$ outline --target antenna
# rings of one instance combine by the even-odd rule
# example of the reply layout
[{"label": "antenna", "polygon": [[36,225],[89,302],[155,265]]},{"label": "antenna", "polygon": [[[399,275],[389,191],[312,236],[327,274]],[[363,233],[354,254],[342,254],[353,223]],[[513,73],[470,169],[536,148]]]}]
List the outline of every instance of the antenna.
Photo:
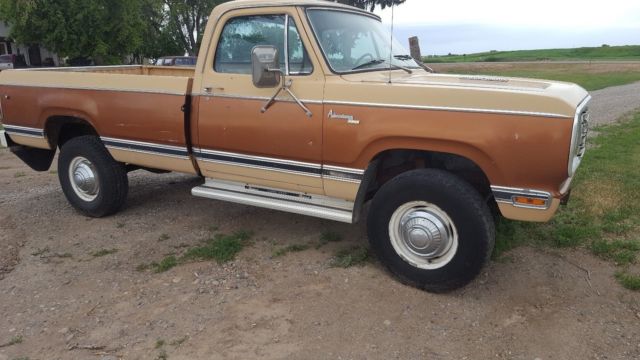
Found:
[{"label": "antenna", "polygon": [[392,82],[392,71],[393,65],[392,67],[393,55],[393,42],[394,22],[394,15],[395,5],[393,2],[391,5],[392,16],[391,17],[391,26],[390,45],[389,66],[389,79],[388,83],[391,84]]}]

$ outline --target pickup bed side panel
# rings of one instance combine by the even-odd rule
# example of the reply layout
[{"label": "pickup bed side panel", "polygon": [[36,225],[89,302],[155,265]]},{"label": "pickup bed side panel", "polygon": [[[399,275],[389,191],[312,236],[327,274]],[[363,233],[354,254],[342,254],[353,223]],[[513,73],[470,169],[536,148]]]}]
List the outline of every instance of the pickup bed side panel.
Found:
[{"label": "pickup bed side panel", "polygon": [[[112,74],[40,72],[22,71],[3,75],[1,93],[10,97],[3,102],[4,122],[13,141],[23,145],[38,147],[49,146],[56,143],[54,139],[47,139],[47,122],[54,117],[72,117],[81,119],[91,124],[115,159],[122,162],[157,169],[191,173],[196,173],[189,154],[185,130],[185,116],[183,108],[192,79],[176,77],[158,77]],[[21,138],[19,132],[23,128],[39,132],[39,138],[34,137],[28,142]],[[35,80],[34,75],[40,75],[41,80]],[[117,90],[114,81],[120,81]]]}]

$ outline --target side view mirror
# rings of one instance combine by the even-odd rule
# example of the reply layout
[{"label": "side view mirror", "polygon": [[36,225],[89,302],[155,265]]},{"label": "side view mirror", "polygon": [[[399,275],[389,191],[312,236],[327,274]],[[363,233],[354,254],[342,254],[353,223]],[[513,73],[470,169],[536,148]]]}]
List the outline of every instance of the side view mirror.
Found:
[{"label": "side view mirror", "polygon": [[252,66],[253,84],[259,88],[271,88],[279,86],[281,82],[281,75],[278,50],[275,46],[257,45],[252,50]]}]

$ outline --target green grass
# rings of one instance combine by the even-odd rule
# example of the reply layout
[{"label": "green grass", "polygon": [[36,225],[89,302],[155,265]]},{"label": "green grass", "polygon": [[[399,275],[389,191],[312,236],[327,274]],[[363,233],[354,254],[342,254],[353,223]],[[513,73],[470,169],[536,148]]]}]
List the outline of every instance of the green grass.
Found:
[{"label": "green grass", "polygon": [[476,75],[480,72],[484,75],[488,75],[506,77],[515,77],[543,79],[575,83],[590,91],[598,90],[608,87],[622,85],[638,81],[640,81],[640,71],[635,71],[631,70],[625,71],[613,71],[598,73],[593,73],[580,70],[582,69],[569,70],[552,66],[547,68],[529,69],[498,69],[486,70],[484,69],[480,71],[467,69],[453,69],[449,72],[461,74],[471,74]]},{"label": "green grass", "polygon": [[370,258],[369,249],[365,247],[357,246],[356,247],[348,248],[338,251],[334,256],[330,264],[331,267],[347,268],[361,265],[365,264]]},{"label": "green grass", "polygon": [[494,51],[470,54],[455,54],[443,56],[432,56],[424,57],[425,63],[456,62],[506,62],[529,61],[570,61],[607,60],[611,61],[620,60],[629,60],[631,61],[640,60],[640,45],[631,45],[629,46],[612,46],[590,47],[563,49],[547,49],[531,50],[509,51]]},{"label": "green grass", "polygon": [[622,271],[620,271],[615,274],[616,278],[621,285],[630,290],[636,291],[640,291],[640,276],[636,275],[632,275]]},{"label": "green grass", "polygon": [[339,242],[343,240],[343,236],[339,233],[331,231],[326,231],[321,234],[319,244],[315,247],[318,249],[332,242]]},{"label": "green grass", "polygon": [[171,255],[164,258],[158,263],[154,262],[155,263],[152,263],[150,267],[153,268],[154,272],[159,273],[165,272],[169,270],[178,265],[178,259],[173,255]]},{"label": "green grass", "polygon": [[7,342],[3,344],[0,344],[0,348],[8,347],[11,346],[15,345],[20,344],[24,341],[23,336],[20,335],[12,337],[8,342]]},{"label": "green grass", "polygon": [[494,258],[500,258],[504,252],[521,245],[564,247],[585,247],[601,258],[611,261],[619,266],[619,271],[616,277],[623,286],[633,290],[640,290],[640,277],[632,274],[640,249],[640,241],[637,234],[640,229],[640,165],[640,115],[640,111],[628,122],[599,128],[600,135],[590,141],[596,146],[587,152],[574,183],[572,196],[568,206],[561,209],[551,222],[545,224],[525,223],[503,220],[499,223]]},{"label": "green grass", "polygon": [[235,257],[247,244],[252,235],[248,232],[244,231],[240,231],[231,235],[217,234],[213,238],[208,240],[203,246],[197,247],[190,249],[183,255],[182,259],[183,261],[206,260],[214,260],[221,264],[235,259]]},{"label": "green grass", "polygon": [[91,253],[92,256],[95,257],[103,257],[109,255],[114,254],[118,252],[118,249],[114,249],[116,248],[112,249],[102,249]]},{"label": "green grass", "polygon": [[274,251],[272,255],[273,258],[281,257],[290,253],[299,252],[301,252],[309,249],[309,245],[307,244],[294,244],[279,249]]},{"label": "green grass", "polygon": [[214,260],[219,263],[225,263],[234,260],[236,256],[243,248],[249,244],[249,240],[252,236],[251,232],[240,231],[230,235],[217,234],[213,237],[205,241],[203,245],[187,249],[184,254],[178,257],[174,255],[167,256],[159,262],[153,262],[149,264],[141,264],[136,267],[136,271],[145,271],[151,269],[157,273],[165,272],[181,264],[190,262],[199,261]]}]

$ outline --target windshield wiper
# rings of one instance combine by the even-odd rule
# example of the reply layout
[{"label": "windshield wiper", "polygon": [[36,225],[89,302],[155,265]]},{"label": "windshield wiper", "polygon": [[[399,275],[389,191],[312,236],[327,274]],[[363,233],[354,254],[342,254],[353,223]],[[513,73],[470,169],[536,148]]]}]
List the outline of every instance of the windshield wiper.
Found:
[{"label": "windshield wiper", "polygon": [[414,59],[409,55],[394,55],[394,58],[399,60],[403,60],[405,61]]},{"label": "windshield wiper", "polygon": [[385,60],[381,59],[375,59],[357,66],[352,69],[353,70],[359,70],[366,67],[382,64],[387,64],[393,69],[399,69],[405,71],[410,74],[414,73],[413,72],[413,71],[407,68],[392,64]]},{"label": "windshield wiper", "polygon": [[430,73],[435,73],[435,71],[421,61],[414,59],[412,56],[408,55],[395,55],[394,58],[405,61],[412,60],[413,60],[417,63],[419,67]]},{"label": "windshield wiper", "polygon": [[432,74],[436,72],[434,70],[426,65],[426,64],[419,60],[414,59],[411,55],[394,55],[393,57],[399,60],[407,61],[412,60],[416,62],[416,64],[422,68],[427,72]]}]

